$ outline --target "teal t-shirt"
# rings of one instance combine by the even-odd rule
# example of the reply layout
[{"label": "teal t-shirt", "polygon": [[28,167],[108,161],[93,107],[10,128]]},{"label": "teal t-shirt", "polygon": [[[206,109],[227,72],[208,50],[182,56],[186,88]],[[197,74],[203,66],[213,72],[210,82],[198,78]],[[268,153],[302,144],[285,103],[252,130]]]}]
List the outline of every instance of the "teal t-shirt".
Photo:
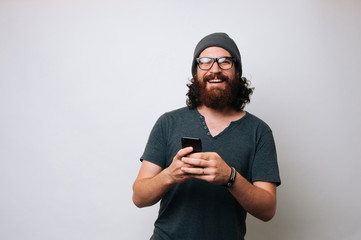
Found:
[{"label": "teal t-shirt", "polygon": [[[191,110],[185,107],[164,114],[158,119],[151,132],[141,160],[146,160],[165,168],[171,164],[175,155],[181,148],[181,137],[196,137],[202,139],[203,152],[217,152],[228,165],[235,167],[238,172],[250,182],[261,181],[274,182],[277,186],[281,184],[278,167],[275,144],[271,130],[268,125],[258,118],[247,112],[245,116],[238,120],[231,123],[226,129],[216,136],[212,136],[209,131],[204,118],[197,110]],[[159,213],[156,221],[152,239],[156,240],[160,239],[193,240],[205,239],[209,240],[230,239],[243,239],[246,232],[246,212],[231,194],[226,187],[212,184],[201,180],[193,179],[181,184],[176,184],[161,198]]]}]

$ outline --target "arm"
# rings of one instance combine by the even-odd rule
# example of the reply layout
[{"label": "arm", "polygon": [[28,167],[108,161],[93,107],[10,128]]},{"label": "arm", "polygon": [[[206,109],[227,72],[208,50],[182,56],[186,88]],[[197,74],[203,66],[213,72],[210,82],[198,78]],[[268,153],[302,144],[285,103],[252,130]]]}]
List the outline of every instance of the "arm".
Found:
[{"label": "arm", "polygon": [[[264,221],[268,221],[272,219],[276,210],[276,188],[275,184],[267,182],[257,181],[252,184],[245,179],[242,175],[237,172],[235,181],[229,190],[241,206],[248,212],[254,216]],[[192,174],[191,176],[195,178],[204,180],[219,185],[225,185],[228,181],[231,171],[231,169],[217,153],[196,153],[182,159],[182,161],[188,164],[192,165],[192,167],[183,167],[182,169],[185,173]]]},{"label": "arm", "polygon": [[163,169],[159,166],[155,164],[145,160],[143,160],[139,173],[133,185],[133,200],[134,204],[138,207],[144,207],[153,205],[157,203],[164,195],[175,183],[179,183],[184,182],[191,178],[182,171],[181,172],[181,168],[188,165],[181,161],[182,157],[190,153],[194,149],[190,148],[181,149],[174,158],[171,165],[167,168]]},{"label": "arm", "polygon": [[247,181],[243,176],[237,172],[236,179],[234,183],[229,189],[231,193],[242,206],[245,210],[254,216],[264,221],[268,221],[272,219],[275,214],[276,210],[276,185],[272,183],[268,182],[257,181],[252,184]]}]

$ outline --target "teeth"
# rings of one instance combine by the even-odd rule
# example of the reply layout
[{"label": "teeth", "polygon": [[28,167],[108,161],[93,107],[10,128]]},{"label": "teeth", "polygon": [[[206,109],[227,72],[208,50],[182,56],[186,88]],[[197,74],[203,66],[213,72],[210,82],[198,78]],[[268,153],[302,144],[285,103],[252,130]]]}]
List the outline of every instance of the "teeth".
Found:
[{"label": "teeth", "polygon": [[219,83],[223,81],[219,79],[212,79],[214,80],[209,80],[210,83]]}]

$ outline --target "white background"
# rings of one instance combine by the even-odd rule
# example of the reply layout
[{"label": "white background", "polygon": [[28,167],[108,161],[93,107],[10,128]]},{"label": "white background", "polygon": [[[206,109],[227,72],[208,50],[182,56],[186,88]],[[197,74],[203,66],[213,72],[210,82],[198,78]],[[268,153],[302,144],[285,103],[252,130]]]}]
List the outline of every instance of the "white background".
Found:
[{"label": "white background", "polygon": [[361,190],[359,183],[361,152],[360,136],[361,132],[361,76],[361,2],[357,0],[193,1],[130,1],[92,0],[88,1],[0,0],[0,239],[8,240],[85,239],[149,239],[159,206],[137,209],[132,202],[132,185],[140,166],[139,160],[153,124],[162,113],[184,106],[194,47],[204,35],[219,31],[228,33],[236,42],[242,54],[244,76],[250,79],[255,90],[251,103],[245,108],[268,123],[273,130],[277,146],[282,183],[278,190],[278,213],[271,222],[265,223],[249,216],[247,239],[299,240],[310,239],[325,240],[335,239],[358,240],[361,236]]}]

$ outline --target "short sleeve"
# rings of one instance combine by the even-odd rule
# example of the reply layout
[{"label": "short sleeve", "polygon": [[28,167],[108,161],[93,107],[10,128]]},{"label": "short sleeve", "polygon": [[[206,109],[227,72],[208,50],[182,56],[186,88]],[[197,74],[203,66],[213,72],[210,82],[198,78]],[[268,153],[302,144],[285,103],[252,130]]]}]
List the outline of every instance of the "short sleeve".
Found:
[{"label": "short sleeve", "polygon": [[163,168],[165,168],[166,162],[166,148],[167,146],[165,134],[166,119],[166,115],[162,115],[156,122],[152,129],[150,134],[143,154],[140,159],[141,161],[146,160],[158,165]]},{"label": "short sleeve", "polygon": [[255,155],[251,171],[252,178],[251,179],[252,182],[259,181],[263,181],[275,183],[278,187],[281,183],[278,165],[277,160],[277,156],[275,144],[272,132],[270,129],[261,134],[261,135],[257,142]]}]

